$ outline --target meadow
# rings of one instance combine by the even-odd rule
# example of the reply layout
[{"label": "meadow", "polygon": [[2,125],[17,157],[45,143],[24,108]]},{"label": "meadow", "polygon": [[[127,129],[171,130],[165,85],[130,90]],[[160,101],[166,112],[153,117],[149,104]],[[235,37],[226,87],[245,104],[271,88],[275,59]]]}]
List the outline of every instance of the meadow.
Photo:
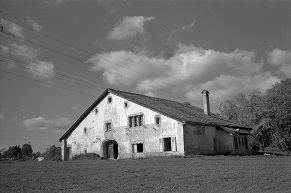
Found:
[{"label": "meadow", "polygon": [[126,160],[88,160],[60,162],[48,161],[36,162],[38,161],[0,161],[0,192],[291,192],[291,156],[195,156],[190,158],[157,158]]}]

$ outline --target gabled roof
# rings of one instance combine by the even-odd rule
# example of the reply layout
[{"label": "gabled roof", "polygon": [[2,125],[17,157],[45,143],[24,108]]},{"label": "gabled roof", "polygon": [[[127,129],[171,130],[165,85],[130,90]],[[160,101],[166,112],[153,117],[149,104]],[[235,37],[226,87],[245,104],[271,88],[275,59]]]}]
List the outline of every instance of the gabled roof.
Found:
[{"label": "gabled roof", "polygon": [[59,140],[60,141],[68,137],[73,131],[82,121],[95,107],[97,105],[110,93],[114,94],[129,101],[133,102],[147,108],[157,112],[171,118],[184,123],[205,125],[218,126],[222,126],[234,128],[240,128],[244,129],[251,130],[251,129],[230,121],[226,120],[222,118],[218,115],[211,113],[211,115],[205,115],[204,110],[186,103],[181,103],[164,99],[137,94],[108,88],[108,89],[104,91],[101,95],[82,115]]}]

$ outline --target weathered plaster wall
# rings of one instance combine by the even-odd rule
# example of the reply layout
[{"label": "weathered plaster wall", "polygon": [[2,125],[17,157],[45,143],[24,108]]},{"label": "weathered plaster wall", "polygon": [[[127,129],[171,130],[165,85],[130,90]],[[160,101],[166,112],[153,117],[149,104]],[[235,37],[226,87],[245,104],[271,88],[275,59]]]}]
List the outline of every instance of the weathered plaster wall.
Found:
[{"label": "weathered plaster wall", "polygon": [[[207,154],[222,154],[226,153],[237,154],[249,154],[251,149],[250,145],[253,137],[250,135],[244,135],[238,134],[237,137],[240,141],[237,149],[235,149],[234,142],[234,135],[228,133],[221,129],[217,129],[216,127],[212,126],[205,126],[204,133],[197,133],[197,130],[202,129],[200,128],[204,126],[184,124],[185,154],[200,154],[198,153]],[[246,148],[244,138],[247,137],[248,148]]]},{"label": "weathered plaster wall", "polygon": [[[184,124],[184,138],[185,144],[184,142],[185,150],[185,154],[196,154],[200,153],[207,154],[213,154],[214,152],[214,145],[213,140],[216,136],[216,128],[213,126],[202,126],[186,124],[185,126]],[[200,127],[204,127],[204,132],[197,135],[197,130],[202,128]]]},{"label": "weathered plaster wall", "polygon": [[224,131],[220,129],[218,129],[217,132],[217,137],[218,149],[219,153],[235,153],[232,151],[236,150],[234,148],[234,142],[233,135],[229,134],[229,133]]},{"label": "weathered plaster wall", "polygon": [[[87,152],[88,153],[93,152],[103,156],[102,144],[108,140],[115,140],[118,144],[119,158],[126,158],[139,157],[173,155],[184,155],[183,131],[183,127],[182,123],[162,115],[161,115],[161,126],[159,127],[155,125],[155,117],[158,113],[129,101],[110,93],[107,97],[106,96],[79,125],[71,134],[67,139],[67,144],[72,146],[72,156],[78,154]],[[160,152],[159,145],[159,139],[165,137],[176,137],[177,147],[177,151],[173,152]],[[137,114],[143,114],[145,126],[129,128],[128,123],[128,117]],[[143,143],[144,147],[143,153],[132,153],[132,143]],[[105,122],[111,122],[112,126],[112,130],[108,132],[105,131]],[[112,97],[112,102],[108,104],[108,97]],[[129,106],[126,109],[124,103],[126,100]],[[96,108],[98,112],[96,114]]]},{"label": "weathered plaster wall", "polygon": [[[217,134],[219,149],[220,153],[224,153],[241,154],[249,154],[251,150],[251,145],[252,135],[250,135],[236,134],[237,139],[238,143],[237,147],[239,148],[235,149],[234,140],[234,135],[232,134],[230,134],[220,129],[217,130]],[[247,149],[245,143],[245,142],[245,138],[247,138]]]}]

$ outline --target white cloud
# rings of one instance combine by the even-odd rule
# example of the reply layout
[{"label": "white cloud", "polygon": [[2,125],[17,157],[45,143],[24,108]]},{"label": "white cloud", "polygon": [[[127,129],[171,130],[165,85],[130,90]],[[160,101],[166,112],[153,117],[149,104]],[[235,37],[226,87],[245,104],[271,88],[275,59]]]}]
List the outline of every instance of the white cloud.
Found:
[{"label": "white cloud", "polygon": [[182,32],[183,31],[188,30],[193,28],[196,22],[194,19],[189,25],[185,25],[181,27]]},{"label": "white cloud", "polygon": [[[104,80],[110,84],[117,86],[134,86],[137,90],[150,95],[160,89],[164,89],[173,92],[179,91],[179,95],[184,95],[190,99],[201,99],[200,92],[204,89],[208,89],[213,97],[219,100],[223,100],[228,99],[240,92],[249,92],[254,89],[259,89],[264,92],[269,88],[280,79],[268,72],[262,72],[263,62],[257,62],[256,53],[252,51],[239,50],[237,49],[231,52],[222,52],[209,49],[205,49],[191,45],[179,45],[175,51],[173,56],[169,58],[148,56],[144,53],[135,53],[128,51],[117,51],[99,54],[88,59],[89,63],[94,64],[91,70],[102,71]],[[175,88],[168,85],[175,85]],[[99,59],[104,57],[106,60]]]},{"label": "white cloud", "polygon": [[[124,51],[115,51],[117,52],[112,52],[100,54],[96,56],[91,57],[87,62],[94,64],[94,68],[93,66],[90,70],[99,71],[106,69],[106,71],[102,74],[104,79],[110,84],[127,85],[131,85],[134,83],[130,80],[135,80],[140,81],[147,77],[141,75],[135,72],[141,72],[144,74],[151,74],[151,76],[157,76],[162,73],[164,69],[166,64],[164,59],[154,58],[150,58],[143,54],[136,54],[132,52]],[[124,68],[115,64],[121,64],[125,66]],[[104,57],[106,60],[99,59]],[[131,79],[124,78],[125,76]],[[132,71],[128,70],[129,67]]]},{"label": "white cloud", "polygon": [[280,73],[284,74],[289,78],[291,78],[291,62],[290,64],[281,66],[278,71]]},{"label": "white cloud", "polygon": [[4,27],[4,31],[5,31],[14,35],[21,38],[24,38],[24,33],[21,27],[20,27],[14,23],[8,21],[4,19],[2,19],[0,20],[2,24]]},{"label": "white cloud", "polygon": [[267,60],[271,65],[275,66],[279,66],[279,68],[277,72],[286,75],[287,77],[291,77],[291,51],[286,51],[278,49],[274,49],[274,50],[268,53],[267,56]]},{"label": "white cloud", "polygon": [[[206,81],[214,79],[222,74],[230,74],[234,76],[240,76],[254,74],[260,71],[263,64],[255,62],[255,53],[252,52],[236,50],[232,52],[228,53],[211,50],[207,50],[193,46],[188,46],[180,45],[176,51],[174,56],[168,59],[162,58],[150,57],[142,53],[136,53],[125,51],[119,51],[104,53],[91,57],[88,61],[96,66],[92,69],[99,71],[103,69],[108,70],[112,72],[105,71],[103,74],[104,79],[110,84],[127,85],[131,85],[136,84],[129,80],[115,74],[117,73],[129,77],[132,79],[137,80],[137,87],[139,90],[150,91],[154,90],[153,85],[157,88],[167,86],[164,82],[180,86],[195,85],[203,83]],[[152,78],[136,73],[136,72],[148,75]],[[100,59],[101,58],[105,58],[113,63]],[[115,64],[121,64],[126,67],[124,68]],[[128,70],[129,67],[132,71]]]},{"label": "white cloud", "polygon": [[56,119],[47,119],[43,117],[36,117],[38,118],[33,118],[24,120],[23,124],[26,129],[30,131],[48,130],[51,129],[57,130],[67,128],[70,126],[71,122],[67,117],[60,118]]},{"label": "white cloud", "polygon": [[35,131],[38,130],[45,130],[49,129],[47,125],[46,126],[46,121],[44,117],[40,117],[36,118],[28,119],[24,120],[23,124],[27,130]]},{"label": "white cloud", "polygon": [[123,19],[116,23],[114,28],[109,33],[107,37],[112,40],[118,40],[125,39],[130,37],[134,37],[138,34],[140,34],[144,33],[145,29],[144,30],[144,25],[146,22],[156,19],[153,17],[135,16],[131,17],[127,16],[123,18]]},{"label": "white cloud", "polygon": [[241,76],[237,77],[229,75],[221,75],[213,80],[207,81],[201,84],[197,87],[186,93],[186,96],[190,99],[196,99],[194,100],[201,99],[200,92],[204,89],[210,91],[210,99],[213,98],[217,100],[215,103],[224,101],[232,98],[236,95],[241,92],[248,93],[255,89],[259,89],[260,91],[264,92],[272,87],[276,83],[280,81],[280,79],[274,76],[272,76],[270,72],[267,72],[254,75]]},{"label": "white cloud", "polygon": [[41,27],[40,26],[37,22],[32,19],[28,17],[26,17],[27,23],[35,30],[39,32],[41,31]]},{"label": "white cloud", "polygon": [[32,75],[37,77],[46,78],[52,78],[53,75],[54,77],[54,64],[52,62],[40,61],[34,61],[33,63],[32,61],[28,67],[28,72]]},{"label": "white cloud", "polygon": [[1,46],[2,52],[6,54],[10,53],[11,54],[18,57],[22,57],[20,58],[31,60],[36,58],[38,54],[38,50],[28,46],[24,44],[22,45],[18,45],[18,44],[14,42],[15,43],[10,43],[9,46]]},{"label": "white cloud", "polygon": [[291,51],[286,51],[278,49],[274,49],[274,50],[268,53],[267,56],[267,61],[271,64],[275,66],[276,65],[278,65],[291,64]]}]

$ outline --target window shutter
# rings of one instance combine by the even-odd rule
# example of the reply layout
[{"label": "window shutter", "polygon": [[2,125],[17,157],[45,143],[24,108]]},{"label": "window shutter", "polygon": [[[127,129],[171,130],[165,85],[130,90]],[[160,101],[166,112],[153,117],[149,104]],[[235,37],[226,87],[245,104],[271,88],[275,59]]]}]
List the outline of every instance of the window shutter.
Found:
[{"label": "window shutter", "polygon": [[172,151],[177,151],[176,137],[172,137]]},{"label": "window shutter", "polygon": [[161,152],[165,151],[163,149],[163,139],[159,139],[159,148],[160,152]]}]

